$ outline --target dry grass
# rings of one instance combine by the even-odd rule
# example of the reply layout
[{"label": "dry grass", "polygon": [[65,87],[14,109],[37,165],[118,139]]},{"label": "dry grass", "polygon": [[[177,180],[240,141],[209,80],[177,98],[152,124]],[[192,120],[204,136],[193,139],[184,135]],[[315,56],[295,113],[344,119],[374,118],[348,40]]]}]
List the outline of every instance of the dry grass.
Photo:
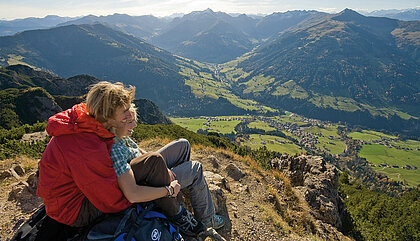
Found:
[{"label": "dry grass", "polygon": [[263,211],[266,216],[267,221],[268,221],[274,225],[279,233],[286,234],[293,232],[291,231],[291,227],[283,219],[277,212],[267,205],[263,204],[254,204],[262,211]]}]

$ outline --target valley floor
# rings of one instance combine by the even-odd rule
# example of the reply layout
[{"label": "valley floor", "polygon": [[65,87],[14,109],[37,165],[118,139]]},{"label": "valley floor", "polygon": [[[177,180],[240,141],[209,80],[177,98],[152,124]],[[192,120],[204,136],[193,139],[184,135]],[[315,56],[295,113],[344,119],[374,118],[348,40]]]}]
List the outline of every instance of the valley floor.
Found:
[{"label": "valley floor", "polygon": [[[195,118],[172,118],[173,122],[189,130],[200,133],[215,132],[222,134],[241,145],[256,149],[265,146],[268,150],[282,153],[295,154],[305,153],[311,151],[319,155],[330,155],[335,158],[340,158],[352,147],[348,146],[348,140],[357,141],[356,145],[360,147],[357,153],[361,158],[365,158],[374,170],[385,175],[393,180],[409,187],[415,187],[420,185],[420,142],[415,140],[401,140],[397,136],[389,135],[380,132],[364,130],[349,130],[342,125],[307,118],[291,113],[274,117],[252,116],[231,116],[209,117],[203,116]],[[242,127],[238,128],[239,123]]]}]

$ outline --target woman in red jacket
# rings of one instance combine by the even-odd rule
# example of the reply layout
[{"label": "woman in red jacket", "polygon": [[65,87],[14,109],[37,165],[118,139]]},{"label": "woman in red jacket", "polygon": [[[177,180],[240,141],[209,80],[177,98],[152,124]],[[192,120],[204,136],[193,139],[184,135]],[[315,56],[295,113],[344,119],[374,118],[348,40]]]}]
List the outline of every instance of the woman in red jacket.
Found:
[{"label": "woman in red jacket", "polygon": [[74,106],[70,109],[57,114],[48,119],[47,131],[52,137],[44,152],[40,163],[37,195],[43,199],[48,216],[64,224],[74,226],[82,226],[87,224],[102,213],[112,213],[121,211],[132,205],[124,196],[119,188],[109,153],[113,143],[113,134],[108,129],[122,125],[123,121],[132,116],[128,110],[133,99],[135,88],[125,88],[121,83],[113,84],[106,82],[99,82],[88,92],[86,102]]},{"label": "woman in red jacket", "polygon": [[[37,194],[43,199],[48,216],[61,223],[75,227],[86,226],[103,213],[113,213],[121,211],[129,207],[131,203],[124,195],[118,184],[117,178],[110,155],[114,135],[108,130],[124,128],[128,120],[133,119],[129,109],[134,98],[134,88],[125,88],[121,83],[113,84],[106,82],[100,82],[92,87],[86,98],[86,104],[82,103],[74,106],[70,109],[50,117],[47,127],[47,131],[52,137],[43,154],[40,164]],[[161,171],[169,177],[157,176],[152,177],[171,180],[168,186],[140,186],[134,190],[141,190],[132,201],[142,202],[170,196],[176,197],[181,187],[177,180],[172,180],[169,176],[171,172],[163,165],[165,169]],[[184,218],[185,213],[180,210],[173,210],[174,220],[183,220],[198,223],[185,230],[192,234],[198,234],[204,227],[201,223],[190,217]],[[150,170],[140,170],[145,173]],[[151,169],[158,168],[151,165]]]},{"label": "woman in red jacket", "polygon": [[[45,150],[40,162],[37,195],[43,199],[48,216],[61,223],[75,227],[81,227],[89,224],[102,213],[113,213],[123,211],[131,205],[124,195],[119,187],[110,154],[114,136],[109,130],[113,128],[121,128],[132,115],[129,110],[134,97],[135,87],[126,88],[120,83],[99,82],[91,88],[86,98],[86,102],[74,106],[70,109],[59,113],[49,118],[47,126],[47,131],[52,137]],[[168,187],[144,187],[147,192],[143,194],[146,199],[154,199],[168,196],[168,190],[175,190],[174,197],[179,192],[180,186],[177,181],[172,181]],[[152,192],[153,198],[149,197]]]}]

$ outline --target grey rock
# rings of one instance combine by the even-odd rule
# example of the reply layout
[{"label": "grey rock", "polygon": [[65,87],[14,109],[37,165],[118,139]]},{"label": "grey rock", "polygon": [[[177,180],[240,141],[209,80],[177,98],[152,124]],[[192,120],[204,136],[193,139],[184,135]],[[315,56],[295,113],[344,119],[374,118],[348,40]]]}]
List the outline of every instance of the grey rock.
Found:
[{"label": "grey rock", "polygon": [[208,158],[212,164],[213,166],[213,168],[218,169],[220,165],[220,163],[218,159],[213,155],[209,155],[211,156],[208,156]]},{"label": "grey rock", "polygon": [[246,175],[235,165],[236,164],[230,163],[226,168],[227,173],[230,177],[236,181],[238,181],[243,177]]},{"label": "grey rock", "polygon": [[344,210],[344,205],[337,191],[338,185],[338,171],[331,165],[327,164],[323,158],[318,156],[312,156],[302,155],[298,157],[295,157],[284,154],[279,158],[271,160],[272,167],[282,172],[290,179],[291,183],[303,196],[311,208],[311,212],[317,219],[340,229],[342,226],[341,218]]}]

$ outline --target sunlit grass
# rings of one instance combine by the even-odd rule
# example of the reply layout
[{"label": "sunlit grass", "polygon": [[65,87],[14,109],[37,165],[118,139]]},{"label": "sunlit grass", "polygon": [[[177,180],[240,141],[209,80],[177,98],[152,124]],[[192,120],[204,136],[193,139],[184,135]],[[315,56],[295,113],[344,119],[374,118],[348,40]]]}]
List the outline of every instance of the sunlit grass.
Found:
[{"label": "sunlit grass", "polygon": [[399,150],[395,148],[389,148],[383,145],[375,144],[370,145],[363,145],[360,151],[359,155],[364,158],[365,158],[370,162],[376,165],[384,163],[390,165],[397,165],[400,167],[407,165],[413,165],[420,168],[420,151],[412,150]]},{"label": "sunlit grass", "polygon": [[243,144],[252,148],[253,149],[257,149],[263,146],[266,146],[268,150],[274,151],[282,153],[287,153],[292,155],[297,153],[298,154],[304,152],[304,150],[289,140],[281,137],[268,135],[251,134],[250,136],[249,134],[249,140],[243,143]]},{"label": "sunlit grass", "polygon": [[249,129],[250,128],[254,128],[261,129],[267,131],[274,131],[277,129],[275,128],[270,126],[268,123],[260,121],[255,121],[248,124]]}]

